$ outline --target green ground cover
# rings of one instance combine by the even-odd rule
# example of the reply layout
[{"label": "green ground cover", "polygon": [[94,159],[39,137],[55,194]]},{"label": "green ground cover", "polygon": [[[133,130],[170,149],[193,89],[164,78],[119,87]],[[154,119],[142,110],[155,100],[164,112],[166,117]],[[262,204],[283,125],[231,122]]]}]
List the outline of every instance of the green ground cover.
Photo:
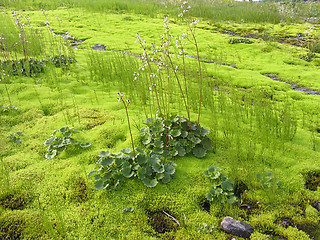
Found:
[{"label": "green ground cover", "polygon": [[[125,109],[117,100],[119,91],[131,101],[128,110],[135,147],[144,148],[138,134],[149,116],[157,110],[155,95],[150,95],[149,84],[140,85],[133,77],[141,65],[138,57],[143,51],[137,41],[137,32],[146,42],[147,50],[154,44],[160,44],[161,36],[165,33],[164,22],[165,8],[155,2],[148,3],[146,12],[139,12],[140,7],[129,1],[109,2],[104,5],[99,0],[86,11],[86,1],[79,1],[78,6],[48,2],[46,6],[34,1],[24,10],[19,10],[21,2],[16,0],[16,14],[25,24],[23,29],[12,20],[10,1],[2,1],[0,21],[7,23],[0,26],[1,40],[1,56],[0,116],[0,239],[232,239],[219,228],[223,217],[230,216],[251,224],[255,230],[250,239],[320,239],[319,212],[311,204],[319,201],[320,152],[319,94],[309,94],[304,92],[320,90],[319,25],[301,22],[301,14],[295,20],[274,22],[259,19],[244,21],[219,19],[213,20],[211,14],[201,11],[201,4],[210,4],[205,1],[196,2],[194,15],[201,17],[195,29],[202,69],[203,87],[201,126],[210,130],[209,136],[212,140],[212,147],[202,159],[191,155],[169,159],[177,164],[174,177],[168,184],[160,183],[151,189],[138,179],[122,181],[119,189],[108,188],[100,191],[95,190],[93,177],[86,177],[99,159],[100,151],[118,152],[122,149],[132,148]],[[220,166],[223,174],[234,183],[233,190],[239,201],[233,204],[217,200],[210,202],[205,197],[212,185],[204,173],[210,166]],[[188,80],[191,120],[197,119],[199,95],[199,72],[196,50],[189,35],[184,46],[187,55],[185,63]],[[91,142],[91,147],[83,148],[72,145],[52,159],[45,160],[47,148],[44,143],[55,130],[65,126],[73,127],[79,131],[72,136],[80,142]],[[158,90],[171,114],[188,117],[176,81]],[[185,22],[177,16],[178,10],[169,8],[178,4],[173,1],[167,7],[170,35],[179,36],[189,31]],[[43,60],[43,71],[30,76],[32,65],[26,63],[30,58]],[[2,63],[24,58],[26,77],[18,66],[18,71]],[[67,33],[80,42],[74,50],[62,37]],[[106,45],[106,51],[95,51],[90,48],[96,44]],[[76,62],[65,62],[61,56],[72,57]],[[182,57],[175,59],[181,73]],[[230,39],[236,39],[242,43],[231,44]],[[246,11],[237,2],[239,12]],[[164,213],[174,216],[178,223]],[[286,44],[278,38],[287,38]],[[243,39],[254,42],[247,45]],[[311,6],[309,13],[318,8]],[[172,53],[178,54],[171,45]],[[49,59],[58,56],[58,61]],[[278,5],[270,5],[273,10]]]}]

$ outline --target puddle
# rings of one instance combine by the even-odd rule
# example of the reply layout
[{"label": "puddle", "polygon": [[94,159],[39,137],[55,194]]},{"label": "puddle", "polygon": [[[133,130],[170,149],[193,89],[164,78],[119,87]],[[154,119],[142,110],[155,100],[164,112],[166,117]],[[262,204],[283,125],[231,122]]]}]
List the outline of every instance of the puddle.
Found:
[{"label": "puddle", "polygon": [[267,77],[268,77],[273,80],[289,84],[292,88],[294,91],[298,91],[303,92],[309,94],[315,95],[319,95],[319,91],[314,90],[307,88],[301,87],[296,84],[290,83],[286,81],[281,80],[277,75],[273,74],[262,74]]},{"label": "puddle", "polygon": [[164,233],[173,231],[179,226],[173,219],[168,216],[168,214],[173,217],[173,215],[167,211],[161,210],[153,212],[148,212],[147,210],[149,221],[149,223],[152,227],[157,233]]}]

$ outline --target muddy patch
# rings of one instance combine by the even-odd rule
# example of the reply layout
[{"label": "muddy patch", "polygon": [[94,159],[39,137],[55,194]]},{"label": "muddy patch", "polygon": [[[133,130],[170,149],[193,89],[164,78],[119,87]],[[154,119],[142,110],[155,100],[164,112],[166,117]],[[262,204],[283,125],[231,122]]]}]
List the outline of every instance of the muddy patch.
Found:
[{"label": "muddy patch", "polygon": [[276,74],[262,74],[265,76],[273,80],[289,84],[292,88],[294,91],[298,91],[303,92],[307,94],[315,95],[319,95],[319,91],[313,90],[308,88],[300,87],[299,85],[292,83],[290,83],[286,81],[281,80]]},{"label": "muddy patch", "polygon": [[163,210],[159,210],[157,211],[147,211],[149,222],[149,223],[156,232],[162,234],[167,232],[171,232],[177,229],[179,226],[175,217],[169,211]]}]

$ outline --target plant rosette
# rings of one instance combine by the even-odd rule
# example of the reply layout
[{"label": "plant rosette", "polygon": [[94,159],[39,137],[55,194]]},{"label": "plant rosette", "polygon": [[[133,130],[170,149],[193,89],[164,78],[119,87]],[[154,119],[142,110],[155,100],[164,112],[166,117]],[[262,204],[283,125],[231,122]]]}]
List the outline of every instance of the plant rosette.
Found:
[{"label": "plant rosette", "polygon": [[171,181],[175,174],[175,168],[176,164],[171,162],[163,163],[161,156],[152,152],[148,153],[138,148],[135,149],[136,155],[128,148],[126,148],[117,153],[111,153],[108,151],[103,151],[98,154],[99,158],[95,167],[88,175],[88,177],[93,176],[95,181],[94,186],[95,190],[102,190],[111,187],[118,189],[120,182],[128,178],[134,178],[136,177],[141,180],[148,187],[154,187],[159,183],[157,182],[167,183]]},{"label": "plant rosette", "polygon": [[187,154],[192,152],[197,158],[203,158],[212,147],[212,140],[207,135],[210,131],[202,127],[198,124],[194,122],[189,122],[188,118],[177,116],[173,116],[167,119],[159,118],[148,118],[146,122],[146,127],[141,128],[139,136],[140,136],[142,144],[146,146],[146,148],[151,150],[155,153],[162,155],[166,159],[170,159],[176,156],[184,156]]},{"label": "plant rosette", "polygon": [[[54,130],[54,132],[49,139],[47,139],[44,143],[44,145],[48,146],[47,152],[48,152],[45,156],[46,160],[51,159],[52,159],[57,155],[60,153],[64,152],[70,145],[78,146],[82,148],[86,148],[91,146],[91,143],[87,142],[88,143],[81,143],[78,141],[72,138],[72,134],[79,132],[78,130],[73,129],[73,127],[66,127],[68,126],[58,129]],[[56,134],[60,134],[60,137],[57,137]]]},{"label": "plant rosette", "polygon": [[221,203],[227,202],[230,204],[237,202],[237,199],[235,195],[234,197],[234,192],[233,185],[232,181],[228,179],[225,175],[221,173],[222,168],[215,166],[210,166],[204,173],[204,175],[212,180],[212,185],[209,191],[206,195],[207,200],[211,202],[216,200],[217,201]]}]

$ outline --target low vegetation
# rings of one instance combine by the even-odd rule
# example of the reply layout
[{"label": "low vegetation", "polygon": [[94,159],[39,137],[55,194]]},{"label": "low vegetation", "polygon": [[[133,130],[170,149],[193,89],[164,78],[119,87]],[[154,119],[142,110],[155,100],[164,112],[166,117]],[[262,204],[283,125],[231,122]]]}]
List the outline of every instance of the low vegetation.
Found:
[{"label": "low vegetation", "polygon": [[0,0],[0,80],[0,239],[232,239],[220,226],[222,218],[229,216],[249,224],[255,229],[250,239],[319,239],[320,171],[319,73],[320,61],[319,6],[317,2],[262,3],[196,0],[192,1],[85,1],[12,1]]}]

